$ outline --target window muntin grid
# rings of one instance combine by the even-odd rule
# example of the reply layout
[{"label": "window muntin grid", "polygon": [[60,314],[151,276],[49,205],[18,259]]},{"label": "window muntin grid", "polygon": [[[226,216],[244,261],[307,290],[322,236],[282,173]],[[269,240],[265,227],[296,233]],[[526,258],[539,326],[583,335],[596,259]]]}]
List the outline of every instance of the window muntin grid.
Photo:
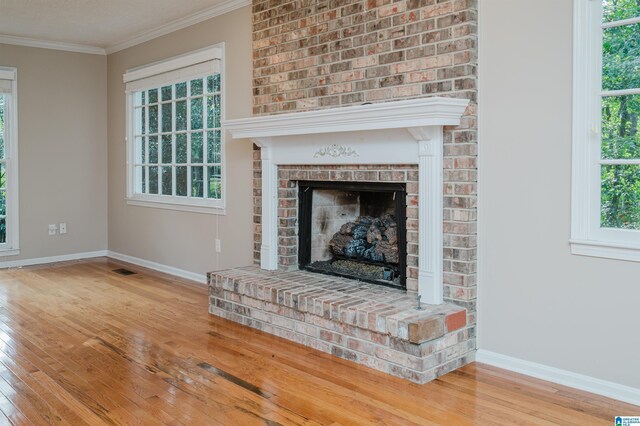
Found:
[{"label": "window muntin grid", "polygon": [[176,197],[186,200],[222,200],[222,143],[221,114],[222,106],[220,73],[214,73],[202,77],[133,92],[134,194],[163,198]]}]

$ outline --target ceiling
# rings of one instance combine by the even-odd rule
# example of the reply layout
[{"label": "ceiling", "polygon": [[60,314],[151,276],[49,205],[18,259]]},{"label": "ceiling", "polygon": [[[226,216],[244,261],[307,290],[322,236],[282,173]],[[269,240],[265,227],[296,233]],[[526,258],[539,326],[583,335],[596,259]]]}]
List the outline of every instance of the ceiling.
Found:
[{"label": "ceiling", "polygon": [[39,41],[83,45],[101,48],[108,52],[122,45],[126,47],[181,28],[251,3],[251,1],[224,0],[29,0],[0,0],[0,36],[11,36],[4,39],[19,38],[35,39]]}]

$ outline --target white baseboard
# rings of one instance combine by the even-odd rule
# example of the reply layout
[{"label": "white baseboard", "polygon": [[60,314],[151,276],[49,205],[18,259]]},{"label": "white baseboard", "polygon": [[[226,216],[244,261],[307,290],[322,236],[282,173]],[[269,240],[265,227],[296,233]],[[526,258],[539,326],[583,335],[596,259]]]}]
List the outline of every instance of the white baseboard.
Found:
[{"label": "white baseboard", "polygon": [[206,284],[207,282],[206,275],[192,272],[173,267],[158,263],[112,251],[107,251],[106,257],[107,256],[114,259],[119,260],[167,274],[186,279],[194,281],[200,284]]},{"label": "white baseboard", "polygon": [[12,268],[37,265],[76,260],[86,259],[100,257],[107,257],[107,250],[102,251],[87,252],[79,253],[47,257],[6,261],[0,262],[0,268]]},{"label": "white baseboard", "polygon": [[634,388],[627,386],[556,368],[520,359],[485,350],[479,349],[476,354],[476,362],[483,363],[540,379],[570,387],[640,406],[640,389]]},{"label": "white baseboard", "polygon": [[0,262],[0,269],[5,268],[13,268],[77,260],[88,259],[100,257],[109,257],[167,274],[194,281],[202,284],[206,284],[206,275],[195,273],[150,261],[107,250],[99,251],[78,253],[56,256],[37,258],[16,260]]}]

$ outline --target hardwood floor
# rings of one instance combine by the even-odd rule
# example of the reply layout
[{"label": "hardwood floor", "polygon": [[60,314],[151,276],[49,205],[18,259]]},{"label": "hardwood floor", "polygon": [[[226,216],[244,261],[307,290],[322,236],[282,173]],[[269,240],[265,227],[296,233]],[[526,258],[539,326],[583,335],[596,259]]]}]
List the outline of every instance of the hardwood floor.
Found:
[{"label": "hardwood floor", "polygon": [[97,260],[0,271],[0,422],[6,424],[122,424],[267,425],[464,424],[551,424],[572,425],[613,424],[614,415],[640,415],[640,408],[479,364],[473,364],[425,385],[413,384],[236,324],[208,316],[206,287],[127,265],[139,274],[124,277],[111,271],[124,265],[113,260]]}]

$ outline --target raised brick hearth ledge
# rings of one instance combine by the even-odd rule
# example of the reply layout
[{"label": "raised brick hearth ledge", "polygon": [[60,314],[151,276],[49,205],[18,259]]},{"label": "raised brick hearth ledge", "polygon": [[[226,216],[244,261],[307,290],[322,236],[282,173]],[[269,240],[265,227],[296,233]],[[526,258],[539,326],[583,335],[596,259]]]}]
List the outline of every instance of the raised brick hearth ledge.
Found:
[{"label": "raised brick hearth ledge", "polygon": [[403,291],[336,277],[328,277],[304,271],[265,271],[256,266],[208,273],[210,292],[210,313],[296,342],[418,383],[424,383],[472,361],[476,339],[468,333],[465,309],[452,304],[424,305],[425,310],[416,310],[416,300]]}]

